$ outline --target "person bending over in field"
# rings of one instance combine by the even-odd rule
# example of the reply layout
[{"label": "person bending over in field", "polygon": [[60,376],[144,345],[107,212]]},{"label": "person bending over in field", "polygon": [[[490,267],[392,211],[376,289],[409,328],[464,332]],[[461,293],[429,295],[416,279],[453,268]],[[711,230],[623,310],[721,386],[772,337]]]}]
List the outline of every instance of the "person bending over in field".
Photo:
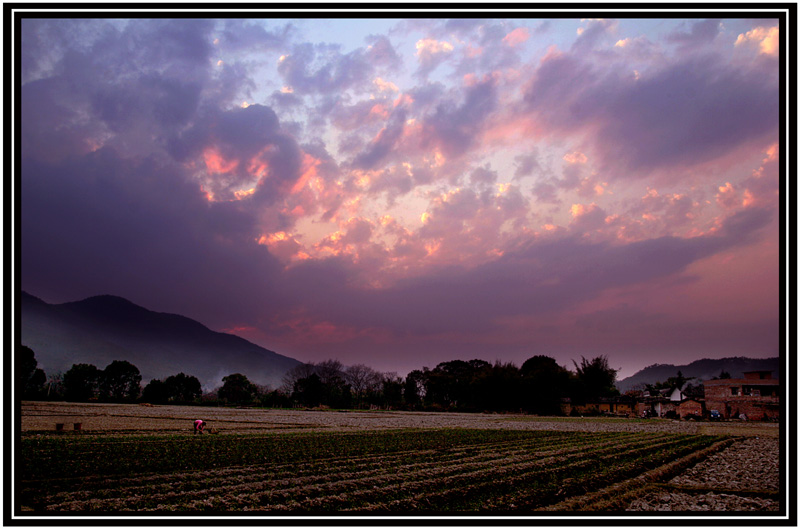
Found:
[{"label": "person bending over in field", "polygon": [[194,421],[194,433],[197,434],[203,434],[204,429],[206,425],[206,422],[198,419]]}]

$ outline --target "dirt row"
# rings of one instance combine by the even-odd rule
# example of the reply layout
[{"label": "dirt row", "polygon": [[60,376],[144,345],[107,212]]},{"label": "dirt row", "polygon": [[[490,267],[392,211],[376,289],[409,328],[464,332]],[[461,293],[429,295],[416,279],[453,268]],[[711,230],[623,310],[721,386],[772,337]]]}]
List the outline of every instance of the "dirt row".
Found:
[{"label": "dirt row", "polygon": [[[68,435],[147,435],[171,433],[191,433],[192,420],[202,418],[222,434],[263,433],[279,433],[295,431],[349,431],[403,428],[457,428],[607,432],[661,432],[683,434],[734,435],[738,439],[730,446],[682,472],[668,482],[654,485],[627,506],[628,511],[650,511],[775,512],[780,510],[778,493],[783,489],[780,482],[779,424],[774,423],[730,422],[716,423],[651,419],[580,418],[540,417],[522,415],[413,412],[389,411],[277,410],[107,404],[84,404],[37,402],[24,402],[22,408],[21,435],[56,435],[55,424],[62,423]],[[81,431],[72,431],[73,423],[81,423]]]},{"label": "dirt row", "polygon": [[720,452],[714,454],[670,480],[666,486],[633,501],[628,508],[629,511],[716,511],[732,512],[753,511],[779,511],[781,507],[776,495],[780,490],[780,458],[779,443],[777,439],[758,437],[751,437],[740,440]]}]

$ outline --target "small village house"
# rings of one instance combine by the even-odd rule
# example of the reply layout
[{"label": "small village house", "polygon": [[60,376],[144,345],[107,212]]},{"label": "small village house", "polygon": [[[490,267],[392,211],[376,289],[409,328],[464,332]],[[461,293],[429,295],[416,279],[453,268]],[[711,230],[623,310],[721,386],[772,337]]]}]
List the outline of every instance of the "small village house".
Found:
[{"label": "small village house", "polygon": [[704,404],[701,400],[693,398],[687,398],[680,402],[676,410],[678,416],[682,419],[687,419],[691,417],[700,418],[704,417],[705,408]]},{"label": "small village house", "polygon": [[704,381],[705,405],[707,410],[718,410],[724,419],[737,418],[746,418],[750,420],[773,420],[779,418],[779,405],[780,391],[779,380],[772,378],[771,371],[745,371],[743,379],[721,379]]},{"label": "small village house", "polygon": [[641,417],[646,413],[651,417],[660,417],[680,419],[707,418],[712,410],[717,410],[724,419],[775,420],[779,418],[779,380],[772,378],[771,371],[753,371],[744,373],[742,379],[716,379],[703,381],[702,388],[686,385],[682,388],[674,387],[650,392],[646,391],[638,396],[622,396],[596,399],[581,403],[572,402],[569,398],[562,399],[562,412],[566,415],[607,415]]}]

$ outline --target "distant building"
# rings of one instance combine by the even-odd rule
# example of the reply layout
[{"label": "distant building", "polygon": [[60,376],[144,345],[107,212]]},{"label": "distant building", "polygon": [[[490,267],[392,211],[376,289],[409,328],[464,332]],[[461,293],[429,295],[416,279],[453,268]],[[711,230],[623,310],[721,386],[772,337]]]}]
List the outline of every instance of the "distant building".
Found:
[{"label": "distant building", "polygon": [[743,379],[722,379],[706,380],[700,385],[684,384],[683,388],[675,387],[643,392],[637,396],[630,395],[607,398],[593,399],[583,403],[574,403],[568,397],[561,400],[562,413],[566,415],[608,415],[641,417],[645,416],[677,419],[708,418],[712,410],[717,410],[724,419],[774,420],[779,417],[780,384],[778,379],[773,379],[771,375],[772,371],[746,371]]},{"label": "distant building", "polygon": [[704,381],[705,404],[706,410],[718,410],[724,419],[745,417],[749,420],[777,419],[779,415],[779,408],[780,388],[778,379],[773,379],[770,371],[745,371],[743,379],[720,379]]},{"label": "distant building", "polygon": [[622,396],[599,398],[590,400],[584,403],[574,403],[568,398],[561,399],[561,409],[563,414],[568,415],[611,415],[623,417],[627,417],[636,413],[636,399],[632,397]]},{"label": "distant building", "polygon": [[705,412],[704,403],[700,400],[692,398],[687,398],[680,402],[676,409],[677,416],[682,419],[695,418],[699,419],[704,417]]}]

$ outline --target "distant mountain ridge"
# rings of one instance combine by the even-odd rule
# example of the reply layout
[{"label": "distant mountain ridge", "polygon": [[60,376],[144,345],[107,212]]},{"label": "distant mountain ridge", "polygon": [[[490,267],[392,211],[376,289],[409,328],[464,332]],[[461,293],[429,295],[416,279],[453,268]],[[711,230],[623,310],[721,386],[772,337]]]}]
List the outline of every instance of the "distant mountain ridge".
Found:
[{"label": "distant mountain ridge", "polygon": [[127,360],[141,371],[143,385],[155,378],[162,378],[182,372],[197,377],[206,391],[222,385],[222,377],[237,372],[246,375],[251,382],[276,388],[280,385],[283,374],[302,362],[266,349],[235,335],[214,331],[200,323],[182,315],[155,312],[137,305],[122,297],[107,295],[95,296],[79,301],[60,304],[49,304],[23,291],[21,298],[21,343],[33,349],[40,367],[49,375],[66,371],[75,363],[90,363],[102,370],[114,360]]},{"label": "distant mountain ridge", "polygon": [[623,393],[641,384],[651,384],[664,381],[676,375],[679,369],[684,377],[696,377],[692,382],[696,383],[718,377],[722,371],[726,371],[734,378],[742,378],[744,371],[771,370],[773,378],[780,378],[780,362],[778,357],[762,359],[758,359],[743,357],[729,357],[718,359],[701,359],[685,365],[659,364],[651,365],[624,379],[617,381],[616,386]]}]

